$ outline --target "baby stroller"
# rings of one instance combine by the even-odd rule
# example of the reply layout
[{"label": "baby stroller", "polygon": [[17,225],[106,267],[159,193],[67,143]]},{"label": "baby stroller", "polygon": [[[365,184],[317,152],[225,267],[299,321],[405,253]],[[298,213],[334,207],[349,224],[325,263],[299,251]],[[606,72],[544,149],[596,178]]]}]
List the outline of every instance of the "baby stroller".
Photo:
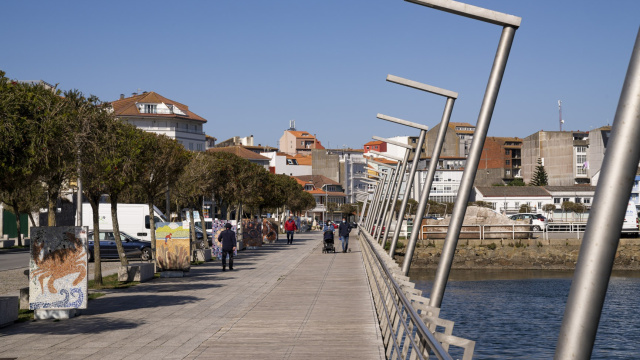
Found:
[{"label": "baby stroller", "polygon": [[332,252],[335,253],[334,240],[334,234],[332,230],[325,230],[323,234],[323,253],[328,253]]}]

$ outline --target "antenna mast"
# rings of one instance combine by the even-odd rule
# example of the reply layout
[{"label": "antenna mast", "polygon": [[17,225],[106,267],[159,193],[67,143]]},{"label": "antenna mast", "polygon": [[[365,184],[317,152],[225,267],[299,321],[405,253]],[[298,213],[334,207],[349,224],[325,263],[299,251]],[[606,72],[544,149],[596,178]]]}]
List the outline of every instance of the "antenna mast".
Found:
[{"label": "antenna mast", "polygon": [[558,100],[559,114],[559,128],[561,132],[562,130],[562,126],[564,122],[564,120],[562,118],[562,101],[560,100]]}]

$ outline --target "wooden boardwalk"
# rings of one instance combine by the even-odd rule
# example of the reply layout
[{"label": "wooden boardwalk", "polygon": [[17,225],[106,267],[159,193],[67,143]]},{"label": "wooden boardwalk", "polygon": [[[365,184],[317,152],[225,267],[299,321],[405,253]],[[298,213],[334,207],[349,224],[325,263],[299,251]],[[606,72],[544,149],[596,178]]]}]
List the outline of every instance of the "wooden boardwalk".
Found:
[{"label": "wooden boardwalk", "polygon": [[192,268],[191,276],[179,279],[159,279],[124,290],[115,291],[89,303],[90,307],[82,316],[66,321],[39,321],[13,325],[0,330],[0,358],[139,359],[147,358],[180,359],[343,359],[384,359],[384,350],[358,243],[354,232],[351,241],[352,253],[322,254],[320,233],[297,234],[293,245],[286,245],[285,241],[240,253],[233,271],[221,272],[219,261]]}]

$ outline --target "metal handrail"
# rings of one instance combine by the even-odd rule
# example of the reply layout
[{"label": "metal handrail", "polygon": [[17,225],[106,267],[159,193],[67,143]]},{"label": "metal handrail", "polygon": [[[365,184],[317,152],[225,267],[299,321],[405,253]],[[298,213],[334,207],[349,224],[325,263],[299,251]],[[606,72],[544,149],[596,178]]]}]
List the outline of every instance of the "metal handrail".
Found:
[{"label": "metal handrail", "polygon": [[[359,232],[364,235],[367,244],[371,253],[375,254],[377,260],[376,265],[386,276],[386,283],[387,288],[393,296],[399,300],[399,303],[394,302],[396,308],[395,312],[400,313],[399,306],[402,306],[409,316],[407,321],[413,324],[421,343],[425,342],[434,353],[438,359],[452,359],[450,355],[446,351],[425,324],[404,294],[402,290],[384,263],[384,261],[374,248],[374,240],[371,235],[364,231]],[[423,354],[419,351],[420,347],[415,342],[413,336],[407,336],[404,341],[409,340],[412,348],[420,359],[424,359]],[[396,336],[393,336],[393,346],[395,351],[400,355],[400,346],[397,342]],[[392,324],[388,309],[384,305],[383,310],[389,324]],[[402,324],[406,331],[405,334],[412,334],[414,331],[408,331],[407,327],[407,323],[403,321]],[[379,293],[382,294],[382,290],[376,282]]]}]

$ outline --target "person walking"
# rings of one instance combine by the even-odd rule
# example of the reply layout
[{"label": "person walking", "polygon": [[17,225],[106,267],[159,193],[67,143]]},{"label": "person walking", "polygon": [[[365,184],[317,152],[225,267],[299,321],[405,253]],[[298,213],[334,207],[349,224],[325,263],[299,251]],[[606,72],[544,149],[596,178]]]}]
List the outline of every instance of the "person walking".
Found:
[{"label": "person walking", "polygon": [[343,217],[341,223],[339,224],[338,231],[342,245],[342,252],[345,253],[348,251],[348,246],[349,234],[351,230],[351,228],[350,224],[346,221],[346,217]]},{"label": "person walking", "polygon": [[292,244],[293,241],[294,231],[298,229],[298,228],[295,222],[291,216],[290,216],[288,220],[285,222],[284,226],[287,236],[287,244]]},{"label": "person walking", "polygon": [[217,240],[221,243],[222,253],[222,265],[223,271],[226,271],[226,262],[227,254],[229,257],[229,269],[233,271],[233,260],[234,252],[237,246],[237,242],[235,233],[231,229],[231,223],[225,223],[225,230],[220,233]]}]

